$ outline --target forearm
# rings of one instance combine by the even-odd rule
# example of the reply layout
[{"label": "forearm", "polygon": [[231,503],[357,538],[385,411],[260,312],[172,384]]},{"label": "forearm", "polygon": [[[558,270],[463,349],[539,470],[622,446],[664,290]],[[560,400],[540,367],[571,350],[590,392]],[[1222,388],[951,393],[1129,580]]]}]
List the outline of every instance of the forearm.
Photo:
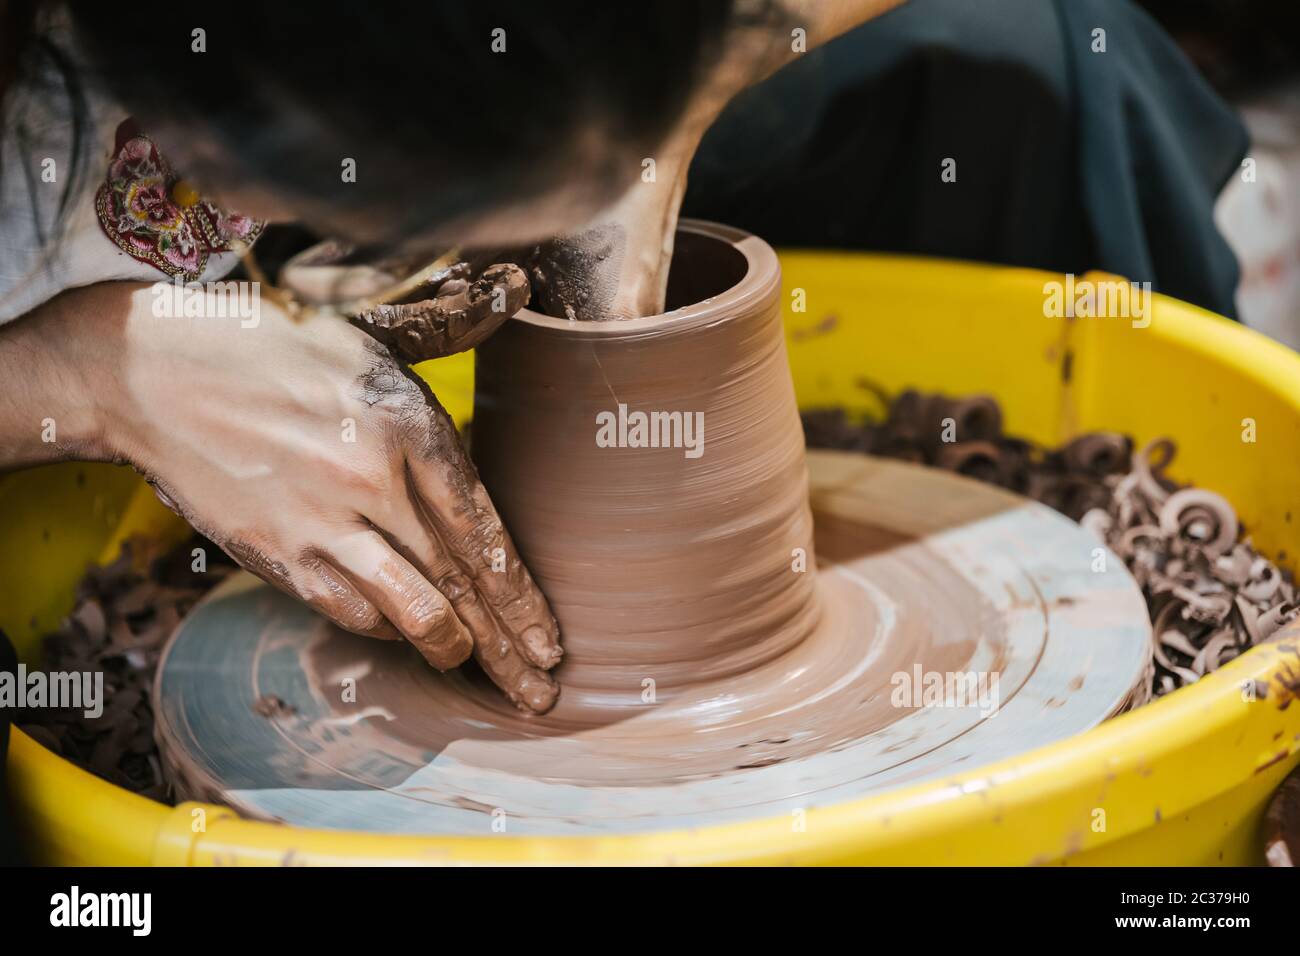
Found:
[{"label": "forearm", "polygon": [[68,459],[97,460],[111,457],[104,439],[102,388],[113,378],[112,357],[117,351],[115,338],[124,324],[132,285],[108,284],[66,292],[15,321],[0,326],[0,471]]}]

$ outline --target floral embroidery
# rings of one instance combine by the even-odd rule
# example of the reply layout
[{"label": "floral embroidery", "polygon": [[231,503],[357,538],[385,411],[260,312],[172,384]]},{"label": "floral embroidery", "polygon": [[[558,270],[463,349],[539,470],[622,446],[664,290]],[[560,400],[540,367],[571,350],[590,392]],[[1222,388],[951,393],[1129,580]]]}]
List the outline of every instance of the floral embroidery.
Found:
[{"label": "floral embroidery", "polygon": [[173,189],[179,179],[150,139],[136,129],[130,119],[119,126],[116,137],[116,155],[96,196],[96,209],[102,229],[115,244],[138,261],[151,263],[168,276],[181,276],[186,281],[195,281],[204,271],[210,254],[235,250],[256,240],[264,226],[262,222],[223,210],[201,198],[185,208],[174,200]]}]

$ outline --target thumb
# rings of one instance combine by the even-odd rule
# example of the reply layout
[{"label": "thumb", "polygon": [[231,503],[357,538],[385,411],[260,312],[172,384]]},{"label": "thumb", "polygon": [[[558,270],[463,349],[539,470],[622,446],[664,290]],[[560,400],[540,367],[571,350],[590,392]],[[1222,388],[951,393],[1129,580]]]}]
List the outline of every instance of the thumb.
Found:
[{"label": "thumb", "polygon": [[414,363],[475,348],[529,302],[530,290],[526,275],[518,266],[511,264],[490,265],[476,280],[450,279],[439,286],[432,297],[413,302],[376,305],[352,316],[351,322],[374,337],[407,363]]}]

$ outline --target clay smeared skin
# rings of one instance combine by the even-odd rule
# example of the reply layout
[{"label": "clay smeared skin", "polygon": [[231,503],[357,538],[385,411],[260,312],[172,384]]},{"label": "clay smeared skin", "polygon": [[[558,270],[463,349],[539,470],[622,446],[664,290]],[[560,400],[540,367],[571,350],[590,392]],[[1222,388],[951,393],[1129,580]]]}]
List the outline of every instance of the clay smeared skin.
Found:
[{"label": "clay smeared skin", "polygon": [[590,229],[578,235],[553,240],[537,247],[519,260],[526,266],[533,289],[533,309],[547,315],[576,320],[597,321],[634,317],[616,312],[615,307],[627,243],[627,232],[621,224],[611,223]]},{"label": "clay smeared skin", "polygon": [[[582,274],[582,289],[610,288],[613,296],[598,296],[597,307],[579,308],[578,297],[570,296],[573,316],[542,303],[540,311],[554,316],[593,320],[626,319],[663,313],[674,237],[691,161],[705,132],[735,95],[801,54],[791,42],[791,27],[803,27],[808,50],[828,41],[852,27],[897,6],[903,0],[785,0],[781,4],[759,5],[747,15],[736,17],[721,46],[722,54],[714,58],[698,79],[678,121],[650,157],[655,163],[655,177],[642,177],[585,232],[552,240],[556,258],[576,257]],[[592,235],[616,233],[622,237],[618,256],[592,260],[587,255]]]},{"label": "clay smeared skin", "polygon": [[471,349],[484,342],[504,321],[528,304],[530,291],[528,281],[521,269],[511,264],[493,264],[472,282],[450,277],[438,287],[433,297],[416,302],[378,305],[353,317],[352,322],[387,346],[405,362],[414,363]]},{"label": "clay smeared skin", "polygon": [[428,531],[428,543],[442,547],[411,548],[389,541],[447,598],[474,638],[474,658],[519,708],[536,713],[548,711],[558,695],[558,686],[546,672],[560,661],[559,629],[497,515],[448,413],[422,379],[405,367],[397,364],[377,342],[373,348],[374,363],[359,379],[362,400],[369,404],[384,402],[393,409],[394,442],[406,449],[408,503]]},{"label": "clay smeared skin", "polygon": [[[296,563],[318,587],[312,592],[303,591],[284,562],[272,558],[261,548],[243,539],[231,539],[224,543],[223,549],[242,567],[283,591],[302,600],[351,632],[384,640],[401,640],[402,636],[375,606],[357,591],[345,577],[324,558],[311,551],[302,551]],[[431,664],[445,671],[463,662],[470,654],[470,643],[457,641],[459,648],[442,650],[433,655],[425,655]]]}]

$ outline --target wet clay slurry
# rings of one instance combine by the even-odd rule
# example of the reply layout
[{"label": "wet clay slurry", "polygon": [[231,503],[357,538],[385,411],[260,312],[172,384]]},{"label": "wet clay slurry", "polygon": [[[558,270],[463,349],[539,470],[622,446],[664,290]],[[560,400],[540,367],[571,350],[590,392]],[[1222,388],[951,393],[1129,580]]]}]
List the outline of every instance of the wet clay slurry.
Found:
[{"label": "wet clay slurry", "polygon": [[[400,832],[486,833],[502,813],[512,833],[612,832],[703,825],[825,804],[990,761],[1081,731],[1125,706],[1149,658],[1150,631],[1141,595],[1120,563],[1093,574],[1092,537],[1045,507],[944,472],[836,453],[805,455],[778,315],[779,277],[773,252],[759,240],[716,227],[688,225],[677,248],[714,277],[681,270],[669,293],[696,304],[654,319],[586,324],[535,316],[514,319],[480,351],[472,444],[485,482],[560,622],[566,647],[559,703],[542,717],[519,712],[473,667],[439,675],[405,644],[376,642],[341,632],[274,590],[240,575],[191,615],[170,646],[155,689],[160,745],[186,796],[222,800],[250,814],[302,824]],[[920,694],[929,674],[993,677],[992,694],[957,705]],[[680,413],[678,436],[642,448],[635,413]],[[269,694],[288,706],[268,718],[254,709]],[[702,413],[702,434],[684,423]]]}]

